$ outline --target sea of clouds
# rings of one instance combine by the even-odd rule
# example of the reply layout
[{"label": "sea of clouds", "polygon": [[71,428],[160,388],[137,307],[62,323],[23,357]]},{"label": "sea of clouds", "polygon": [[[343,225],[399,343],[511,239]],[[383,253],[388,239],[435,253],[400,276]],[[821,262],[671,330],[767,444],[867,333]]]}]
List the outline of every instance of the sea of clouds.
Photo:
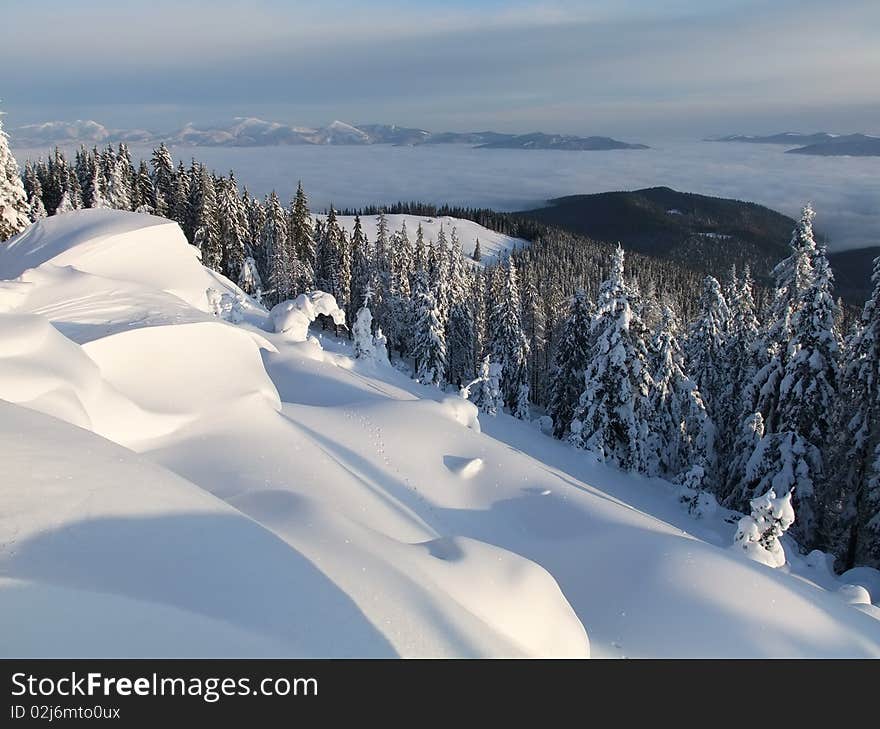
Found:
[{"label": "sea of clouds", "polygon": [[[274,188],[284,200],[289,199],[301,178],[314,211],[321,211],[332,203],[338,208],[412,200],[517,210],[539,207],[552,197],[664,185],[679,190],[757,202],[794,217],[805,201],[811,201],[817,212],[816,228],[826,235],[832,251],[880,244],[880,157],[826,157],[786,154],[782,146],[692,141],[648,142],[652,149],[591,152],[536,150],[483,150],[461,145],[398,147],[386,145],[356,146],[304,146],[248,148],[174,146],[172,153],[187,164],[194,157],[222,174],[232,169],[253,195],[262,196]],[[46,154],[46,149],[13,149],[20,162]],[[150,149],[132,146],[134,159],[150,155]]]}]

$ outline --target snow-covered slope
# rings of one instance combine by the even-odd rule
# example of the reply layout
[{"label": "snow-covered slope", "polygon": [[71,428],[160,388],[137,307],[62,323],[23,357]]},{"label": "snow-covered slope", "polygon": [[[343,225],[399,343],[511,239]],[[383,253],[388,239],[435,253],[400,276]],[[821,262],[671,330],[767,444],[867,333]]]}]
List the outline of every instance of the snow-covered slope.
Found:
[{"label": "snow-covered slope", "polygon": [[[479,239],[483,264],[489,264],[508,251],[529,246],[529,241],[508,236],[486,228],[472,221],[448,216],[429,217],[405,214],[391,214],[386,216],[389,234],[399,230],[405,222],[410,241],[414,243],[418,225],[422,226],[425,243],[436,239],[442,226],[448,241],[454,228],[460,241],[462,250],[467,257],[472,256],[477,239]],[[372,241],[376,240],[377,222],[376,216],[365,216],[360,219],[363,230],[368,239]],[[351,235],[354,225],[354,216],[338,216],[339,224]],[[315,216],[322,219],[325,215]]]},{"label": "snow-covered slope", "polygon": [[274,332],[267,311],[248,304],[243,324],[233,325],[212,315],[206,289],[235,294],[234,285],[202,268],[175,225],[130,213],[85,210],[42,221],[0,251],[0,272],[17,280],[0,283],[0,420],[0,453],[6,477],[0,483],[0,618],[16,628],[0,637],[0,655],[365,655],[741,656],[880,655],[880,623],[854,590],[835,593],[838,583],[824,572],[811,579],[758,565],[727,548],[733,527],[720,520],[693,521],[677,506],[669,484],[627,476],[594,464],[531,426],[504,416],[477,421],[471,404],[414,383],[392,368],[353,360],[346,340],[301,341]]}]

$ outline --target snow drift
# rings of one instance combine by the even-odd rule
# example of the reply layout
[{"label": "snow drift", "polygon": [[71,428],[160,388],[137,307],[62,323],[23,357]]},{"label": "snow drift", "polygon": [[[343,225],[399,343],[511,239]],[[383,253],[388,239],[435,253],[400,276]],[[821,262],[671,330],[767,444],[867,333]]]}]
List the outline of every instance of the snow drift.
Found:
[{"label": "snow drift", "polygon": [[[0,614],[13,629],[0,642],[2,655],[575,656],[880,656],[880,624],[865,601],[869,588],[849,589],[808,565],[797,574],[766,568],[727,548],[734,528],[719,517],[694,522],[676,504],[673,486],[596,467],[576,451],[505,415],[478,421],[472,404],[415,383],[394,369],[354,360],[350,344],[295,321],[296,337],[287,323],[305,308],[291,304],[273,315],[245,299],[243,321],[235,325],[213,315],[208,289],[242,297],[234,284],[204,269],[176,226],[157,218],[113,211],[80,211],[42,220],[0,250],[0,342],[0,454],[8,477],[0,485]],[[873,577],[859,574],[847,582],[868,585]]]}]

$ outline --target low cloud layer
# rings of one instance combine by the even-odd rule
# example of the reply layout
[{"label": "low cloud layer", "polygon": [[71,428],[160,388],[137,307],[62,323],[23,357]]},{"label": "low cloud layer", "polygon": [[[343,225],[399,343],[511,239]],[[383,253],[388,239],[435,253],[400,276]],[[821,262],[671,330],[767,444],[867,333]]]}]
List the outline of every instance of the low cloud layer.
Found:
[{"label": "low cloud layer", "polygon": [[[781,146],[706,142],[655,142],[650,150],[593,152],[482,150],[456,145],[409,147],[375,145],[360,147],[292,147],[244,148],[174,147],[172,153],[187,162],[194,156],[222,174],[233,168],[239,181],[260,197],[274,188],[286,200],[293,194],[298,179],[302,179],[316,211],[332,203],[341,208],[408,200],[482,206],[506,210],[528,209],[556,196],[667,185],[679,190],[759,202],[794,217],[805,201],[812,201],[817,211],[816,227],[828,236],[832,251],[880,244],[880,158],[816,157],[786,154]],[[46,154],[47,150],[15,149],[20,161]],[[148,157],[151,149],[134,146],[134,154]]]}]

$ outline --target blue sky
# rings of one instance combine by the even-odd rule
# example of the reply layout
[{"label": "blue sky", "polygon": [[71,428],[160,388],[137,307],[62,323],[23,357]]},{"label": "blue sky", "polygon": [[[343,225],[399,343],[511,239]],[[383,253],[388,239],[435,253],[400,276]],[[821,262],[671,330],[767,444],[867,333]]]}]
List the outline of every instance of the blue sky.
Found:
[{"label": "blue sky", "polygon": [[631,138],[788,130],[879,131],[880,1],[844,0],[835,4],[810,0],[666,0],[626,0],[519,2],[444,0],[356,2],[345,0],[319,2],[154,0],[134,3],[106,0],[4,0],[0,45],[0,95],[9,126],[39,121],[93,118],[108,125],[166,130],[189,121],[215,124],[243,114],[314,126],[337,118],[355,122],[394,122],[437,130],[485,129],[607,134]]}]

